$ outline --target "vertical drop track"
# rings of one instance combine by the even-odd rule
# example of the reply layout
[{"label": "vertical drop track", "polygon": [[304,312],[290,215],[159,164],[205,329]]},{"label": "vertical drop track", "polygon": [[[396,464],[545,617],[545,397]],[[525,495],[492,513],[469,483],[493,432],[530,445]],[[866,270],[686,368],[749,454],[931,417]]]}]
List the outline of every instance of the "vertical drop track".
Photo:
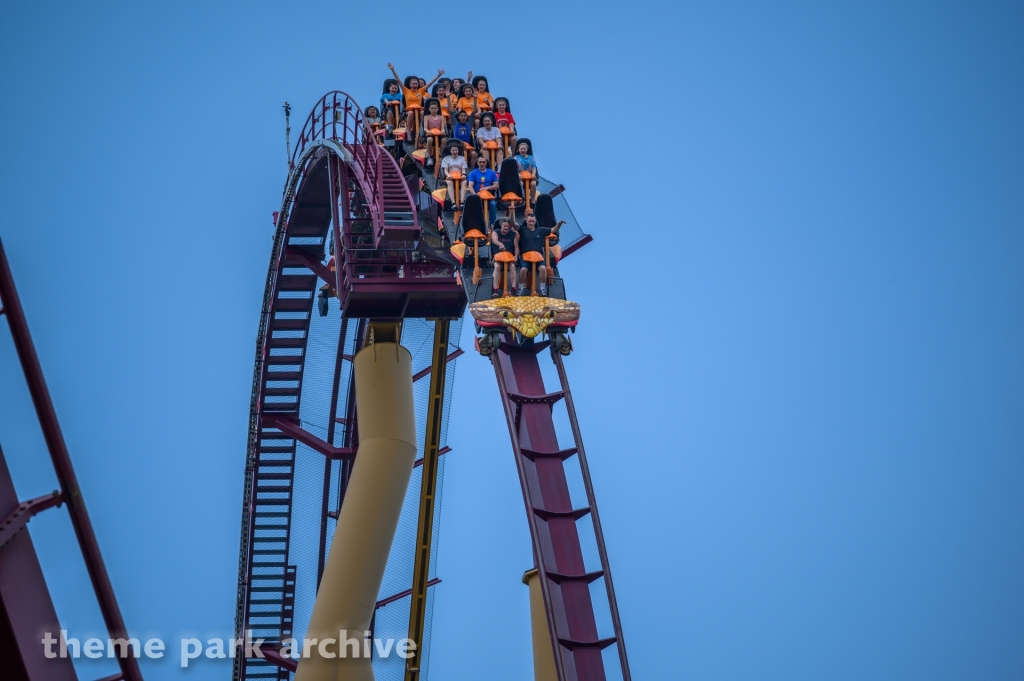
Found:
[{"label": "vertical drop track", "polygon": [[[623,681],[631,680],[609,563],[594,493],[566,373],[560,354],[551,353],[559,374],[561,390],[551,393],[546,392],[537,354],[550,347],[547,341],[526,346],[510,343],[508,335],[491,357],[509,429],[515,459],[520,478],[533,545],[534,558],[539,572],[559,681],[602,681],[606,679],[602,650],[616,644]],[[577,522],[587,516],[591,519],[600,559],[600,569],[587,572]],[[605,596],[612,621],[613,636],[600,638],[590,584],[603,579]],[[582,474],[588,506],[573,508],[564,463],[574,455],[577,459]],[[558,443],[553,416],[553,405],[564,399],[574,438],[574,447],[562,449]]]}]

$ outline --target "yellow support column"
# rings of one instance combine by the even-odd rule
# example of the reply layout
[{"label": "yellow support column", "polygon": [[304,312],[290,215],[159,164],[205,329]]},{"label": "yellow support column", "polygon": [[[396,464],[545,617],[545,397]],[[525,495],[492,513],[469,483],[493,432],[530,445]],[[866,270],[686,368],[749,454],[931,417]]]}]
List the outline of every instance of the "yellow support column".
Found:
[{"label": "yellow support column", "polygon": [[[372,662],[363,638],[370,624],[416,456],[416,430],[410,352],[399,345],[400,325],[371,324],[368,331],[368,345],[354,357],[356,406],[360,441],[357,454],[314,606],[306,638],[318,640],[300,658],[295,681],[374,681]],[[347,645],[338,638],[355,640]]]},{"label": "yellow support column", "polygon": [[526,572],[523,577],[523,583],[529,586],[535,681],[554,681],[558,680],[547,615],[543,599],[538,569],[534,568]]}]

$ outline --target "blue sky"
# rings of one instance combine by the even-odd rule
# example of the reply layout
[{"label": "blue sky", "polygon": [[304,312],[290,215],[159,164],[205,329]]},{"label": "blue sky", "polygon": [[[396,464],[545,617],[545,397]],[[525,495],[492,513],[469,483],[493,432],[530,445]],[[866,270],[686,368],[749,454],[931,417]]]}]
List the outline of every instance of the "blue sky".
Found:
[{"label": "blue sky", "polygon": [[[1019,679],[1024,673],[1024,363],[1021,356],[1024,301],[1024,10],[1010,3],[539,3],[527,1],[448,13],[422,4],[269,3],[6,3],[0,25],[0,196],[6,211],[0,230],[123,612],[134,633],[174,638],[231,631],[252,357],[272,229],[285,174],[281,103],[289,100],[298,119],[329,89],[344,89],[365,105],[377,99],[389,60],[405,73],[486,73],[495,94],[507,96],[545,176],[566,185],[575,216],[596,241],[565,262],[568,293],[584,307],[570,373],[602,512],[634,674],[639,679]],[[531,672],[525,590],[518,581],[530,553],[521,500],[491,368],[470,353],[458,362],[446,475],[432,669],[436,678],[523,679]],[[6,330],[0,334],[0,439],[22,498],[55,487]],[[101,627],[63,511],[50,512],[30,524],[63,622],[81,633]],[[145,666],[147,679],[224,679],[230,668],[209,663],[184,672],[167,662]],[[101,677],[109,667],[89,664],[81,677]]]}]

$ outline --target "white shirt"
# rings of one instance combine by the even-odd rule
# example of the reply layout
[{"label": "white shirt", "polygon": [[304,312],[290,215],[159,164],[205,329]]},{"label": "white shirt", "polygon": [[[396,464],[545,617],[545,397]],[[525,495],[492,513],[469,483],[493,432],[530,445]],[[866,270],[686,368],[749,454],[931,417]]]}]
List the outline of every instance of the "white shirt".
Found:
[{"label": "white shirt", "polygon": [[501,134],[498,128],[492,126],[489,131],[486,127],[480,127],[476,132],[477,139],[483,141],[497,141],[501,139]]},{"label": "white shirt", "polygon": [[441,163],[442,170],[448,173],[453,169],[458,170],[465,177],[467,174],[467,163],[464,157],[460,155],[453,157],[450,155],[444,157]]}]

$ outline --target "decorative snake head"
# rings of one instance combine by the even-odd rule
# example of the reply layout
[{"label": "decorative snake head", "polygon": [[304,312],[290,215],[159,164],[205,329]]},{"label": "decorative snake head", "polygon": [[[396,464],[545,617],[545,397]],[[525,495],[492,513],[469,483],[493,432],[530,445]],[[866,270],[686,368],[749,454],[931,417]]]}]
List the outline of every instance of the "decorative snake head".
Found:
[{"label": "decorative snake head", "polygon": [[483,326],[506,326],[516,330],[527,338],[533,338],[544,332],[551,324],[568,325],[579,320],[580,308],[576,302],[539,296],[510,296],[470,304],[469,309],[475,320]]}]

